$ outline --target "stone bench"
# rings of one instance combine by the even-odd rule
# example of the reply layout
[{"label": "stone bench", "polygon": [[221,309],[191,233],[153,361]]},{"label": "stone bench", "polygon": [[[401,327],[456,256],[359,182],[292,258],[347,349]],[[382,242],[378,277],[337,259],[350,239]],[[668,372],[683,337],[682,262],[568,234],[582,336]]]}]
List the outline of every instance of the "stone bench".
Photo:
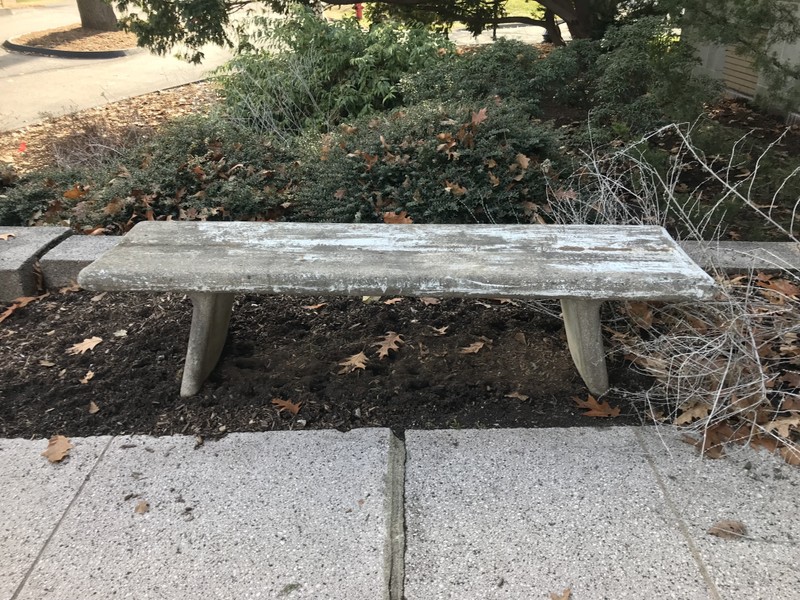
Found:
[{"label": "stone bench", "polygon": [[188,294],[193,303],[193,315],[180,396],[194,396],[217,363],[226,337],[235,293],[310,295],[493,297],[524,299],[549,298],[560,299],[569,348],[578,371],[592,394],[603,394],[609,387],[602,339],[599,308],[604,300],[697,300],[709,297],[715,288],[713,279],[693,263],[662,228],[649,226],[545,225],[415,225],[212,222],[145,222],[137,224],[115,248],[81,271],[77,282],[86,289],[104,291],[178,292]]}]

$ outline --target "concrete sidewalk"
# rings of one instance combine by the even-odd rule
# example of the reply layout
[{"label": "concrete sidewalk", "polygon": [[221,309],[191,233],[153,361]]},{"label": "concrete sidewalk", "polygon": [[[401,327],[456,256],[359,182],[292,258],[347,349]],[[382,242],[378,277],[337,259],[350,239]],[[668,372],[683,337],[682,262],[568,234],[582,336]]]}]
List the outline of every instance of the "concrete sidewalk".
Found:
[{"label": "concrete sidewalk", "polygon": [[[380,599],[547,599],[570,588],[572,599],[798,599],[800,526],[796,508],[800,472],[767,454],[738,448],[722,461],[703,461],[670,430],[627,428],[579,429],[408,431],[403,442],[384,429],[235,434],[197,446],[193,437],[108,437],[72,439],[75,446],[64,463],[50,464],[40,454],[47,441],[0,440],[0,599],[86,598],[234,599],[264,598],[373,600]],[[731,540],[710,536],[706,530],[723,518],[741,521],[748,527],[748,538]],[[135,511],[143,500],[150,508],[145,513]]]},{"label": "concrete sidewalk", "polygon": [[[204,47],[206,58],[202,65],[191,65],[172,56],[155,56],[144,50],[132,55],[109,59],[70,59],[39,56],[10,52],[0,47],[0,131],[13,130],[40,121],[47,116],[57,116],[143,94],[184,84],[205,78],[213,69],[227,61],[231,55],[229,51],[215,46]],[[75,1],[24,8],[19,5],[0,15],[0,42],[31,32],[44,30],[81,22]]]}]

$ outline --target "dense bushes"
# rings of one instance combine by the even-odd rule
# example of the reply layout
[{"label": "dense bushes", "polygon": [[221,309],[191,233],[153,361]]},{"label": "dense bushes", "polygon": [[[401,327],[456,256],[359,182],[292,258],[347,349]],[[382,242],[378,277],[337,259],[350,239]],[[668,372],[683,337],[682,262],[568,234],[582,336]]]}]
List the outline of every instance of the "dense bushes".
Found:
[{"label": "dense bushes", "polygon": [[545,100],[591,111],[593,124],[610,128],[618,135],[626,130],[637,133],[653,128],[667,120],[685,120],[695,118],[702,110],[703,103],[713,99],[720,90],[710,80],[693,72],[697,60],[689,46],[675,38],[659,18],[643,18],[623,26],[610,28],[603,39],[598,41],[580,40],[553,51],[546,60],[537,62],[532,84]]},{"label": "dense bushes", "polygon": [[220,78],[231,117],[262,133],[276,135],[285,140],[301,131],[310,129],[326,131],[343,120],[378,110],[390,109],[403,103],[398,83],[404,76],[425,69],[442,53],[448,52],[452,46],[445,38],[421,28],[406,28],[394,23],[380,23],[364,31],[353,18],[332,22],[319,19],[307,10],[299,10],[292,18],[275,21],[255,19],[255,28],[242,52],[221,71]]},{"label": "dense bushes", "polygon": [[524,107],[510,100],[497,105],[428,102],[371,119],[363,119],[328,138],[321,147],[312,145],[305,161],[306,168],[302,186],[297,190],[294,218],[303,220],[376,221],[386,212],[404,211],[417,223],[484,222],[530,222],[536,219],[538,204],[545,200],[545,177],[555,171],[550,162],[555,146],[552,134],[545,128],[531,122]]}]

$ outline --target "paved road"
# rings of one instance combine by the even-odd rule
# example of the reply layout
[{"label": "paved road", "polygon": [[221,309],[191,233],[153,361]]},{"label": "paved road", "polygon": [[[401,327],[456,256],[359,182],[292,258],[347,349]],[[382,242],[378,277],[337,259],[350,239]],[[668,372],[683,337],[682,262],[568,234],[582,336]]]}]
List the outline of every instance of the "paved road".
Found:
[{"label": "paved road", "polygon": [[[231,56],[228,51],[213,46],[206,48],[206,59],[203,65],[191,65],[171,56],[161,57],[142,51],[130,56],[112,59],[62,59],[21,54],[0,49],[0,131],[12,130],[39,121],[46,115],[59,115],[202,79],[211,70],[225,62]],[[77,6],[73,3],[30,8],[15,8],[0,15],[0,41],[27,33],[79,22]]]}]

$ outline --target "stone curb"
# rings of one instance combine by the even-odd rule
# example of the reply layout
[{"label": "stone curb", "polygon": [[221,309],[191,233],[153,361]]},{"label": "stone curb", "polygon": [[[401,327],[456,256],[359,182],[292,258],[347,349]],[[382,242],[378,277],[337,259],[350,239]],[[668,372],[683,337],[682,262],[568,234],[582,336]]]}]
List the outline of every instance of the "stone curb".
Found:
[{"label": "stone curb", "polygon": [[4,48],[10,51],[41,56],[60,58],[83,59],[105,59],[120,58],[145,51],[141,48],[137,48],[108,51],[73,51],[43,48],[25,45],[17,43],[12,40],[6,40],[1,44]]},{"label": "stone curb", "polygon": [[[60,228],[56,239],[45,246],[30,246],[23,257],[18,256],[22,249],[14,249],[13,241],[23,237],[11,238],[12,243],[0,241],[0,302],[9,302],[22,295],[33,293],[30,282],[34,281],[33,268],[38,257],[45,285],[49,289],[67,286],[75,283],[79,272],[121,241],[121,236],[93,236],[67,235]],[[680,242],[682,247],[692,259],[705,269],[715,268],[725,272],[733,272],[786,269],[800,272],[800,244],[784,242],[717,242],[703,246],[697,242]],[[41,232],[47,228],[0,227],[0,233],[7,232],[18,233],[26,231]],[[13,251],[14,259],[10,259]]]}]

